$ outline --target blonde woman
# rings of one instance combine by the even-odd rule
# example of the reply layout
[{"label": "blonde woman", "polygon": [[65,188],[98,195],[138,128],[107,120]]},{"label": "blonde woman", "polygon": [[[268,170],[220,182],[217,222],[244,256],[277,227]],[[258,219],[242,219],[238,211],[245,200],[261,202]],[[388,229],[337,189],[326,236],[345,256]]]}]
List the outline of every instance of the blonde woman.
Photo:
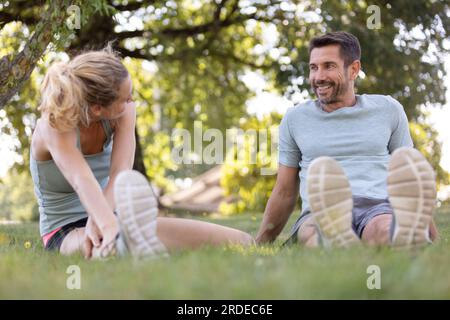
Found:
[{"label": "blonde woman", "polygon": [[41,117],[38,121],[32,137],[30,157],[30,168],[40,212],[40,231],[46,250],[56,250],[65,255],[81,253],[88,259],[95,253],[102,255],[129,253],[136,257],[157,255],[183,248],[194,248],[204,245],[217,245],[229,243],[251,244],[254,240],[249,234],[230,228],[209,223],[179,218],[157,217],[157,201],[145,179],[137,172],[131,171],[135,149],[135,139],[134,134],[136,113],[132,95],[132,82],[127,69],[109,47],[101,51],[92,51],[77,56],[67,63],[56,63],[50,67],[41,87]]}]

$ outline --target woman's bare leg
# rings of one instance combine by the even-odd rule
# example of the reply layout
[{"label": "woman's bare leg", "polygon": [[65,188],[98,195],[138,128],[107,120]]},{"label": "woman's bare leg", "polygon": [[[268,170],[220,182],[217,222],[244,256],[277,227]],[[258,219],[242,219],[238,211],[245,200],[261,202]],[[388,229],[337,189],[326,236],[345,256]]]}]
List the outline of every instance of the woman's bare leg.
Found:
[{"label": "woman's bare leg", "polygon": [[157,217],[157,236],[165,246],[169,252],[180,249],[194,249],[205,245],[218,246],[225,244],[235,244],[250,245],[254,243],[253,237],[247,233],[239,230],[211,223],[196,220],[179,218]]},{"label": "woman's bare leg", "polygon": [[67,234],[62,243],[61,242],[60,253],[63,255],[72,255],[78,253],[85,254],[84,250],[85,228],[76,228]]},{"label": "woman's bare leg", "polygon": [[[194,249],[205,245],[218,246],[226,244],[235,244],[250,245],[254,243],[253,237],[245,232],[235,229],[211,223],[189,219],[161,217],[157,217],[157,236],[167,249],[170,252],[183,249]],[[64,255],[70,255],[78,253],[84,254],[84,236],[85,228],[78,228],[73,230],[66,236],[61,245],[60,253]]]}]

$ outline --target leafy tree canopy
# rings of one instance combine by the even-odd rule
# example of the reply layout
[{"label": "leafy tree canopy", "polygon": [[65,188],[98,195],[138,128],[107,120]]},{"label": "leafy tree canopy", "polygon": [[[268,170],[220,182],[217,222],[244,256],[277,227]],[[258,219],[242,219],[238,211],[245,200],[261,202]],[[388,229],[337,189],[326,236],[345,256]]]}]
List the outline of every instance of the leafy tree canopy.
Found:
[{"label": "leafy tree canopy", "polygon": [[[82,17],[81,28],[68,32],[60,16],[51,12],[64,13],[69,1],[0,1],[0,60],[12,63],[14,55],[30,43],[33,35],[51,27],[51,35],[63,35],[55,38],[41,40],[39,48],[46,48],[31,78],[19,77],[12,84],[22,89],[6,103],[0,117],[3,124],[2,133],[11,134],[19,140],[16,151],[24,156],[23,165],[27,165],[29,139],[38,102],[38,87],[46,68],[53,58],[49,51],[63,51],[71,55],[87,48],[102,48],[109,40],[115,40],[115,47],[124,56],[134,77],[135,97],[139,105],[138,134],[141,145],[141,161],[151,177],[160,177],[167,169],[176,170],[176,166],[168,161],[152,159],[166,159],[170,134],[173,128],[185,128],[192,131],[194,120],[202,120],[204,126],[223,130],[238,125],[240,118],[247,117],[245,102],[254,94],[241,79],[249,71],[258,72],[267,82],[267,90],[281,94],[295,102],[310,97],[308,74],[308,43],[311,38],[328,31],[343,30],[355,34],[361,42],[363,75],[357,82],[358,92],[392,95],[402,103],[410,120],[423,124],[424,117],[420,108],[423,104],[444,105],[445,97],[443,58],[449,52],[450,11],[448,1],[423,0],[419,1],[399,0],[298,1],[290,0],[160,0],[124,1],[116,0],[72,1],[80,6]],[[368,28],[368,20],[373,14],[368,8],[372,5],[379,9],[381,26],[377,29]],[[420,136],[435,140],[436,134],[431,127],[423,126]],[[435,158],[440,158],[440,148],[434,148]],[[43,12],[50,12],[47,20],[40,19]],[[5,74],[0,73],[0,82],[5,80]]]}]

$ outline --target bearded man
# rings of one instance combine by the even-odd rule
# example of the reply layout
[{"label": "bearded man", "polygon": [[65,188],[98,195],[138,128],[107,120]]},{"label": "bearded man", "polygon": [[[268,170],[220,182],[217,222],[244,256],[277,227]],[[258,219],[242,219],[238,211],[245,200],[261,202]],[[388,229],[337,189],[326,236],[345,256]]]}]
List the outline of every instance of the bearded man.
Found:
[{"label": "bearded man", "polygon": [[281,232],[294,208],[298,197],[299,189],[302,202],[302,211],[292,230],[289,242],[298,242],[306,246],[329,246],[346,247],[361,241],[370,245],[392,245],[398,247],[420,247],[437,239],[438,235],[432,216],[436,197],[435,173],[421,153],[415,149],[409,132],[408,120],[401,104],[390,96],[370,94],[355,94],[354,83],[361,69],[361,51],[358,39],[353,35],[346,32],[331,32],[310,40],[309,81],[317,99],[304,102],[288,110],[281,123],[279,134],[279,166],[276,184],[268,202],[256,241],[260,244],[273,241]]}]

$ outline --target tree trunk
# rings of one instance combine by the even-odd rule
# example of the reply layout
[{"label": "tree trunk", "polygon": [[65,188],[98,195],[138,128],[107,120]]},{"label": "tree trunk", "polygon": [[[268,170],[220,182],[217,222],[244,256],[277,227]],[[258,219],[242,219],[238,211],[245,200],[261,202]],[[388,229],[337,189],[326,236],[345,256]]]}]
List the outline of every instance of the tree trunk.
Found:
[{"label": "tree trunk", "polygon": [[135,132],[136,146],[134,162],[133,166],[133,170],[139,171],[141,173],[148,179],[146,172],[146,169],[143,160],[142,148],[139,139],[137,128],[135,128]]},{"label": "tree trunk", "polygon": [[38,24],[33,35],[22,51],[15,55],[7,55],[0,58],[0,110],[17,93],[22,86],[29,78],[37,62],[43,55],[48,45],[54,38],[54,26],[61,26],[66,18],[67,14],[66,10],[70,5],[69,1],[51,1],[47,12],[45,13],[43,21]]}]

